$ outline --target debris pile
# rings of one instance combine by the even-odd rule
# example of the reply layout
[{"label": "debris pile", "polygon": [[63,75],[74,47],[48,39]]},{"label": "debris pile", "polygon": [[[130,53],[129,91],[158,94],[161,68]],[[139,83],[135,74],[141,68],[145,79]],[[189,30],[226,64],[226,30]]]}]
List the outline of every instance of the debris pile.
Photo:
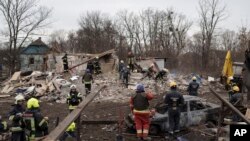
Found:
[{"label": "debris pile", "polygon": [[61,78],[61,76],[51,72],[29,71],[25,72],[24,72],[18,71],[13,74],[11,78],[4,83],[3,84],[4,86],[1,92],[3,94],[9,94],[10,96],[14,96],[20,94],[24,95],[26,97],[33,96],[40,97],[53,94],[57,94],[61,93],[61,88],[67,86],[71,84],[70,82],[66,80]]}]

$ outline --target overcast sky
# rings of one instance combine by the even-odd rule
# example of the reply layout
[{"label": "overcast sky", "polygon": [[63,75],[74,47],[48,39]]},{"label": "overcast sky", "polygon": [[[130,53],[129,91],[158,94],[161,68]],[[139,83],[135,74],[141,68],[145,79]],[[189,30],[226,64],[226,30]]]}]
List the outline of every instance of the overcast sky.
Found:
[{"label": "overcast sky", "polygon": [[[186,15],[190,20],[194,21],[194,25],[191,32],[198,30],[197,26],[198,14],[197,10],[198,8],[198,0],[40,0],[41,5],[43,5],[53,9],[53,14],[52,18],[53,23],[48,30],[48,34],[53,31],[62,29],[67,31],[74,30],[78,29],[78,20],[80,15],[89,11],[95,11],[97,10],[110,15],[110,16],[114,16],[118,11],[126,9],[130,11],[138,12],[149,7],[156,9],[162,10],[163,9],[172,8],[176,11]],[[233,30],[237,30],[243,25],[249,27],[250,23],[250,0],[221,0],[222,4],[226,4],[227,8],[228,18],[219,25],[220,27],[227,28]]]}]

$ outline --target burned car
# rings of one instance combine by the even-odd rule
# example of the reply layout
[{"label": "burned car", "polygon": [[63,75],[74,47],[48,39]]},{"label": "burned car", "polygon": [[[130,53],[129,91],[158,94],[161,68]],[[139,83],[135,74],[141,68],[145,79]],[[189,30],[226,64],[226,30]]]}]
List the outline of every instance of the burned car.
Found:
[{"label": "burned car", "polygon": [[[188,127],[205,123],[210,123],[216,124],[219,114],[219,112],[220,106],[209,102],[206,102],[206,100],[195,96],[186,95],[182,96],[184,97],[185,104],[182,106],[181,111],[180,123],[180,127],[182,130]],[[162,104],[157,104],[155,108],[156,109],[156,113],[155,114],[151,119],[151,123],[149,131],[150,134],[155,135],[159,133],[163,133],[168,131],[169,127],[169,123],[168,112],[167,106],[165,104],[161,103]],[[125,119],[126,126],[129,132],[130,131],[135,131],[135,127],[134,118],[132,114],[129,114]]]}]

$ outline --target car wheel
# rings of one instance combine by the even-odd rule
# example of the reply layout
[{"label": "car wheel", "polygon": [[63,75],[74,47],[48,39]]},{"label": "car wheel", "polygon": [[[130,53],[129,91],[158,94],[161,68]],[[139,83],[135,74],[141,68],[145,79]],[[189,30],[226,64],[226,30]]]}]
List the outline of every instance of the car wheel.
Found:
[{"label": "car wheel", "polygon": [[160,133],[160,127],[157,125],[150,125],[149,134],[154,135],[156,135]]}]

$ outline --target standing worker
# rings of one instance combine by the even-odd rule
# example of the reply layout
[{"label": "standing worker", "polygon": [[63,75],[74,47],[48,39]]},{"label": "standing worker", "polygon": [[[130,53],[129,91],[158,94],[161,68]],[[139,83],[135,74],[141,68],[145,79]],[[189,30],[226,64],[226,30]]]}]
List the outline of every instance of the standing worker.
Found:
[{"label": "standing worker", "polygon": [[199,83],[195,82],[197,81],[197,79],[194,75],[194,77],[192,77],[192,82],[190,82],[187,90],[189,94],[190,95],[194,96],[198,96]]},{"label": "standing worker", "polygon": [[26,139],[24,127],[25,127],[25,123],[23,121],[23,113],[25,112],[24,103],[25,100],[23,95],[20,94],[15,97],[15,104],[11,106],[13,106],[13,108],[9,114],[9,119],[11,122],[11,126],[10,131],[12,135],[11,136],[11,141],[25,141]]},{"label": "standing worker", "polygon": [[99,61],[99,57],[97,55],[93,63],[94,64],[94,68],[95,74],[100,74],[101,73],[101,69]]},{"label": "standing worker", "polygon": [[62,57],[64,69],[64,72],[68,72],[68,68],[69,70],[68,66],[68,62],[67,53]]},{"label": "standing worker", "polygon": [[181,130],[179,129],[180,117],[181,112],[180,110],[182,105],[184,105],[184,99],[182,95],[177,91],[177,86],[176,82],[172,81],[170,84],[170,92],[167,92],[165,96],[165,100],[164,101],[168,108],[169,126],[170,126],[169,131],[170,134],[173,134],[174,132],[178,132]]},{"label": "standing worker", "polygon": [[149,104],[149,100],[152,100],[154,96],[153,95],[151,92],[147,93],[145,92],[144,87],[142,84],[138,84],[136,88],[136,93],[133,94],[130,100],[130,104],[131,110],[134,115],[134,120],[136,125],[137,135],[138,138],[144,140],[151,140],[148,136],[149,129],[150,123],[150,115]]},{"label": "standing worker", "polygon": [[134,71],[134,64],[135,62],[134,55],[131,50],[128,52],[128,57],[127,55],[128,59],[128,64],[132,72]]},{"label": "standing worker", "polygon": [[48,135],[48,117],[46,117],[42,116],[41,112],[39,108],[40,107],[39,102],[36,98],[30,98],[27,103],[27,109],[28,109],[23,115],[23,119],[25,123],[25,130],[26,135],[28,133],[29,140],[35,140],[36,137],[42,137]]},{"label": "standing worker", "polygon": [[79,93],[76,89],[76,85],[71,85],[70,87],[70,91],[67,97],[67,103],[69,106],[69,108],[70,112],[74,110],[79,104],[82,100],[82,96],[81,93]]},{"label": "standing worker", "polygon": [[[243,107],[243,95],[240,93],[239,92],[240,90],[238,86],[234,86],[233,88],[233,92],[231,97],[230,99],[230,103],[238,109],[241,109],[239,108]],[[232,120],[235,122],[237,122],[241,120],[241,118],[235,113],[233,113]]]},{"label": "standing worker", "polygon": [[119,72],[119,78],[120,80],[124,77],[123,76],[122,72],[125,67],[124,61],[122,59],[119,64],[118,70]]},{"label": "standing worker", "polygon": [[86,95],[88,95],[91,91],[91,85],[93,82],[94,81],[93,78],[92,74],[91,74],[89,69],[88,68],[82,78],[82,83],[86,84],[85,85]]},{"label": "standing worker", "polygon": [[93,74],[94,68],[93,62],[91,61],[90,60],[87,64],[87,66],[86,70],[89,69],[91,74]]},{"label": "standing worker", "polygon": [[128,87],[129,76],[131,75],[129,68],[131,67],[128,66],[126,67],[124,67],[122,71],[123,77],[123,82],[125,83],[126,87],[127,89]]}]

